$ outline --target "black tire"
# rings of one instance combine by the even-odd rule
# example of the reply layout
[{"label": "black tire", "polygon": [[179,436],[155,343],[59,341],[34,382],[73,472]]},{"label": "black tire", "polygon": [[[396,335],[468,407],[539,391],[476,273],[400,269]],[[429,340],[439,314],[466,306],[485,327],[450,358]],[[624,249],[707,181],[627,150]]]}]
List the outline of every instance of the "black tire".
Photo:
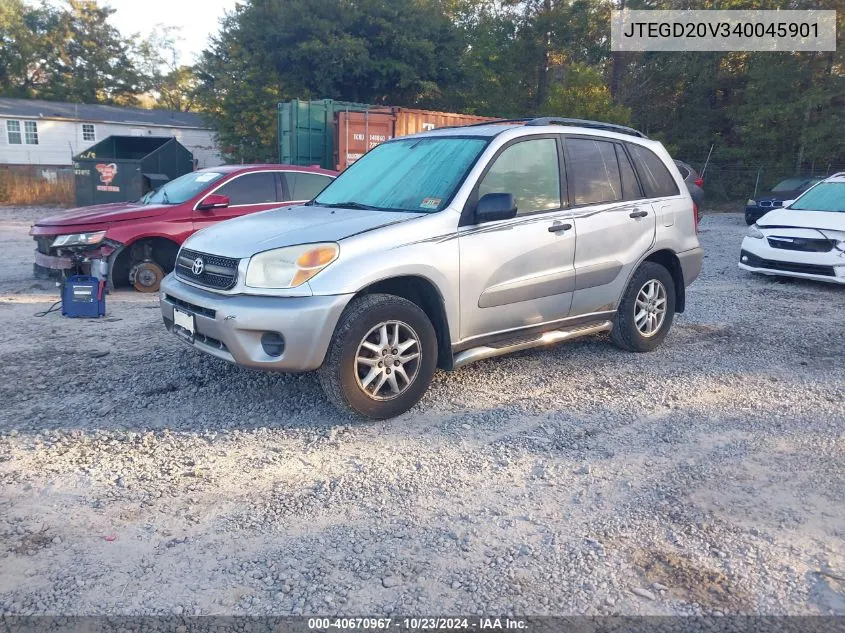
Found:
[{"label": "black tire", "polygon": [[[635,352],[648,352],[654,350],[662,343],[671,327],[674,317],[676,296],[673,278],[666,268],[654,262],[644,262],[635,272],[626,289],[621,301],[615,317],[611,334],[611,338],[614,344],[623,349]],[[656,280],[662,284],[666,294],[666,312],[662,323],[654,334],[646,336],[638,329],[635,320],[635,304],[638,293],[651,280]]]},{"label": "black tire", "polygon": [[[336,327],[323,364],[316,372],[322,388],[329,401],[341,411],[353,412],[372,419],[384,419],[397,416],[411,409],[421,398],[430,384],[436,368],[438,351],[436,333],[425,312],[413,302],[393,295],[383,294],[369,294],[353,299],[343,312]],[[359,386],[358,367],[356,357],[360,343],[370,331],[381,323],[389,321],[401,321],[412,329],[419,341],[420,353],[415,375],[405,389],[390,400],[377,400]]]},{"label": "black tire", "polygon": [[745,220],[746,224],[750,226],[751,225],[755,223],[755,222],[754,218],[750,215],[746,213],[745,216]]}]

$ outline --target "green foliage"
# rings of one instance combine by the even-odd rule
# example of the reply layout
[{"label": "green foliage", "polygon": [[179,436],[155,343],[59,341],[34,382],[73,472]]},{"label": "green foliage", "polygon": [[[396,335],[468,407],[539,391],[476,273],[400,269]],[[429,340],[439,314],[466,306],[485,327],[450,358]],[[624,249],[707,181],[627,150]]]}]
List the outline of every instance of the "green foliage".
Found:
[{"label": "green foliage", "polygon": [[631,121],[631,109],[613,101],[608,87],[601,74],[595,69],[585,64],[575,62],[568,67],[561,81],[552,86],[548,97],[541,109],[543,115],[589,119],[628,125]]},{"label": "green foliage", "polygon": [[225,153],[234,159],[261,160],[275,157],[275,132],[270,124],[277,101],[292,98],[334,98],[357,102],[451,109],[463,106],[454,88],[460,80],[461,39],[440,0],[254,0],[241,5],[222,22],[220,34],[204,54],[198,68],[201,102],[214,118]]},{"label": "green foliage", "polygon": [[37,98],[61,101],[134,105],[139,101],[152,101],[152,105],[186,109],[191,103],[192,71],[187,67],[177,67],[174,56],[175,28],[162,28],[146,40],[135,34],[124,38],[107,20],[114,10],[91,0],[65,0],[61,3],[43,2],[37,5],[23,0],[0,0],[0,95],[23,98]]},{"label": "green foliage", "polygon": [[130,57],[130,46],[106,20],[113,10],[85,0],[68,0],[62,5],[44,3],[39,6],[32,6],[19,0],[3,0],[0,10],[0,32],[4,41],[0,58],[0,89],[4,95],[67,101],[121,103],[131,102],[142,87],[142,78],[136,70]]}]

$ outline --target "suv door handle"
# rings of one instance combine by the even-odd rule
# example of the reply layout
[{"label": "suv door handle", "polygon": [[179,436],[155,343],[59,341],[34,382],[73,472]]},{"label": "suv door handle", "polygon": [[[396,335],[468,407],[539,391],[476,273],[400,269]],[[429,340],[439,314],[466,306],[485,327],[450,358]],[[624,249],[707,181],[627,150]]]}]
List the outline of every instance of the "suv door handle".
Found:
[{"label": "suv door handle", "polygon": [[629,217],[633,218],[637,218],[646,217],[648,214],[648,212],[644,210],[635,210],[629,214]]},{"label": "suv door handle", "polygon": [[572,228],[572,223],[555,223],[548,227],[548,232],[560,232],[568,230]]}]

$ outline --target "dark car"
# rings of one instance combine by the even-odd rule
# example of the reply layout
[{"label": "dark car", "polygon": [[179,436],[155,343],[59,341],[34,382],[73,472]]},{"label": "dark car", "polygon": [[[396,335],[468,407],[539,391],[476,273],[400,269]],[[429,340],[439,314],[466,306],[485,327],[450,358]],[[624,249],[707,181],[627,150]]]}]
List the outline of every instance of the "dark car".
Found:
[{"label": "dark car", "polygon": [[772,209],[782,208],[784,201],[795,199],[809,188],[822,180],[822,178],[804,177],[793,177],[782,180],[769,190],[757,193],[754,198],[747,201],[745,212],[745,220],[748,225],[753,224]]},{"label": "dark car", "polygon": [[142,292],[156,292],[164,275],[173,269],[179,247],[193,233],[216,222],[256,212],[303,203],[313,199],[338,173],[318,168],[268,164],[223,166],[195,171],[170,181],[136,201],[106,204],[70,209],[36,222],[29,231],[36,242],[34,271],[37,278],[52,273],[70,274],[75,273],[93,274],[93,262],[103,262],[110,286],[130,285]]},{"label": "dark car", "polygon": [[696,212],[697,220],[700,221],[703,215],[704,181],[692,166],[682,161],[675,159],[674,162],[678,169],[683,179],[696,206]]}]

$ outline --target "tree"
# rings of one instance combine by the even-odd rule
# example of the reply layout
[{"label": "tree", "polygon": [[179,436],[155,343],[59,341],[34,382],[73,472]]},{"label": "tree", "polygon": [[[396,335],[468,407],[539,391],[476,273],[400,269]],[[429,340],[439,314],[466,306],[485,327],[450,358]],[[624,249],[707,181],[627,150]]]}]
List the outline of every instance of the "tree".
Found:
[{"label": "tree", "polygon": [[214,117],[225,152],[231,157],[262,161],[275,156],[275,130],[268,125],[280,100],[292,98],[329,98],[355,102],[452,109],[461,106],[456,88],[460,80],[461,41],[457,27],[448,17],[445,5],[438,0],[253,0],[240,5],[222,21],[221,30],[198,64],[200,102]]},{"label": "tree", "polygon": [[136,34],[131,38],[137,42],[131,52],[132,58],[143,80],[143,86],[151,107],[182,111],[197,109],[197,93],[198,82],[194,67],[180,64],[180,57],[177,45],[181,38],[176,27],[158,24],[145,39]]},{"label": "tree", "polygon": [[124,104],[134,103],[134,96],[143,89],[143,80],[131,61],[129,45],[106,20],[115,10],[85,0],[66,0],[67,4],[59,16],[57,28],[49,37],[56,44],[55,55],[46,63],[47,79],[41,94],[43,98],[68,101],[117,103]]},{"label": "tree", "polygon": [[48,81],[48,71],[49,63],[56,51],[50,34],[60,27],[59,13],[46,6],[33,8],[27,5],[21,0],[4,0],[0,5],[0,76],[0,95],[16,97],[36,97]]},{"label": "tree", "polygon": [[631,110],[622,104],[614,103],[609,89],[601,74],[593,68],[579,61],[570,65],[563,80],[553,85],[542,107],[542,113],[551,116],[562,116],[603,121],[629,125],[631,117]]},{"label": "tree", "polygon": [[142,87],[142,78],[134,67],[129,55],[129,45],[107,21],[113,10],[89,0],[67,0],[63,5],[43,4],[34,7],[19,0],[4,0],[0,5],[0,35],[3,45],[0,49],[0,89],[3,95],[80,102],[132,103]]}]

